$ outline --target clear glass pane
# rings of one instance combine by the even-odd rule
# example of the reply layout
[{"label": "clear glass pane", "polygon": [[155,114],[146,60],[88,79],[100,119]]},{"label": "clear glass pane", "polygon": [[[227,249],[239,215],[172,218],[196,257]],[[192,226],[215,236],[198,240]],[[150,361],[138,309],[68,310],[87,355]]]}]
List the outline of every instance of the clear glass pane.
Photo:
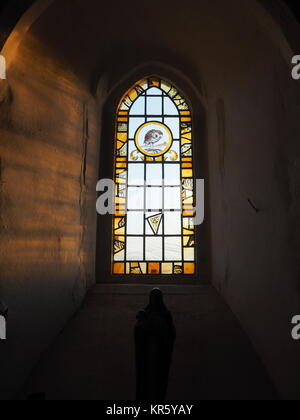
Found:
[{"label": "clear glass pane", "polygon": [[139,164],[131,163],[133,164],[128,164],[128,185],[136,186],[140,185],[144,185],[144,164]]},{"label": "clear glass pane", "polygon": [[135,134],[137,130],[141,125],[145,123],[145,118],[133,117],[129,119],[129,138],[134,140]]},{"label": "clear glass pane", "polygon": [[182,206],[181,205],[181,188],[174,187],[176,188],[169,187],[165,187],[164,192],[164,206],[165,210],[180,210]]},{"label": "clear glass pane", "polygon": [[168,261],[176,261],[176,260],[180,261],[182,258],[182,241],[181,237],[166,237],[165,240],[165,260]]},{"label": "clear glass pane", "polygon": [[130,261],[139,261],[143,260],[143,238],[141,237],[127,237],[126,246],[126,250],[127,260]]},{"label": "clear glass pane", "polygon": [[167,115],[179,115],[177,108],[174,103],[169,97],[165,97],[164,100],[164,113]]},{"label": "clear glass pane", "polygon": [[147,90],[147,95],[160,95],[160,96],[164,93],[161,90],[155,87],[151,88]]},{"label": "clear glass pane", "polygon": [[150,115],[162,115],[162,101],[161,97],[147,97],[147,114]]},{"label": "clear glass pane", "polygon": [[180,125],[179,118],[165,118],[165,123],[169,128],[171,131],[173,135],[173,138],[179,140],[180,138]]},{"label": "clear glass pane", "polygon": [[150,187],[146,188],[146,209],[149,210],[158,210],[162,209],[162,188],[154,187]]},{"label": "clear glass pane", "polygon": [[130,209],[135,210],[133,209],[140,210],[139,209],[143,210],[144,208],[144,188],[142,187],[135,187],[137,188],[132,187],[128,187],[128,199],[127,208]]},{"label": "clear glass pane", "polygon": [[146,184],[149,185],[154,185],[162,186],[162,164],[147,164],[146,167]]},{"label": "clear glass pane", "polygon": [[144,115],[145,113],[145,98],[143,97],[139,97],[133,104],[130,111],[129,115]]},{"label": "clear glass pane", "polygon": [[132,235],[143,235],[144,233],[144,212],[128,212],[127,217],[127,234]]},{"label": "clear glass pane", "polygon": [[163,118],[159,117],[158,117],[152,116],[154,117],[149,117],[147,118],[147,122],[163,122]]},{"label": "clear glass pane", "polygon": [[165,164],[164,169],[164,181],[166,186],[173,186],[180,185],[181,183],[180,168],[180,164]]},{"label": "clear glass pane", "polygon": [[146,237],[146,260],[151,261],[161,261],[162,259],[162,246],[163,242],[162,241],[162,237]]},{"label": "clear glass pane", "polygon": [[181,212],[165,212],[164,215],[164,230],[166,235],[177,235],[181,234],[182,230],[182,221]]}]

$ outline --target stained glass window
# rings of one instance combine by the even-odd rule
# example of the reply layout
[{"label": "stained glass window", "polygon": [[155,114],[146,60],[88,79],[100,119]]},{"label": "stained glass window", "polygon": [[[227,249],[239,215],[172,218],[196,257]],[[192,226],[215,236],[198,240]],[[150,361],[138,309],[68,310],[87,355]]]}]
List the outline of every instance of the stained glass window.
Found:
[{"label": "stained glass window", "polygon": [[112,275],[194,275],[196,270],[195,259],[194,197],[194,183],[192,145],[192,118],[189,106],[183,95],[169,83],[153,76],[140,81],[123,96],[117,111],[115,150],[115,180],[116,184],[115,211],[113,223],[113,250]]}]

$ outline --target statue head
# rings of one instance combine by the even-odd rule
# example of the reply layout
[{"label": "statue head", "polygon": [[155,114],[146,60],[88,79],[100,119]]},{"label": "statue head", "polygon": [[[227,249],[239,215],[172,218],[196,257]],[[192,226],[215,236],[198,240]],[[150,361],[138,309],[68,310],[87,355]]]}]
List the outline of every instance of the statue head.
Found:
[{"label": "statue head", "polygon": [[155,288],[151,291],[150,296],[150,307],[153,308],[160,308],[164,307],[163,295],[162,291],[158,288]]}]

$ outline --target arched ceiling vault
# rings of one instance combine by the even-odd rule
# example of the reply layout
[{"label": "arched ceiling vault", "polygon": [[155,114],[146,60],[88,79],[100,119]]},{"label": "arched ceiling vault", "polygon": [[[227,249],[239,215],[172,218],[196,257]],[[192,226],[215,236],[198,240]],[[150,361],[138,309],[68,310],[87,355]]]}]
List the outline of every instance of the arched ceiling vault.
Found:
[{"label": "arched ceiling vault", "polygon": [[[212,2],[204,0],[197,4],[197,8],[174,8],[174,2],[167,0],[162,4],[159,0],[154,0],[151,11],[147,8],[140,8],[140,1],[134,0],[129,8],[125,2],[109,4],[104,9],[101,2],[90,0],[37,0],[23,15],[9,36],[1,52],[6,57],[8,72],[19,48],[37,48],[50,58],[53,66],[58,65],[72,71],[80,81],[95,93],[98,81],[103,74],[109,73],[111,86],[133,68],[151,60],[170,65],[189,76],[198,87],[199,91],[203,89],[201,77],[206,65],[217,66],[224,56],[238,55],[238,49],[234,50],[232,46],[238,43],[251,49],[255,46],[255,36],[260,32],[266,34],[275,47],[279,48],[288,65],[299,30],[298,24],[282,1],[266,0],[257,1],[235,0]],[[200,67],[194,59],[196,54],[204,57]]]}]

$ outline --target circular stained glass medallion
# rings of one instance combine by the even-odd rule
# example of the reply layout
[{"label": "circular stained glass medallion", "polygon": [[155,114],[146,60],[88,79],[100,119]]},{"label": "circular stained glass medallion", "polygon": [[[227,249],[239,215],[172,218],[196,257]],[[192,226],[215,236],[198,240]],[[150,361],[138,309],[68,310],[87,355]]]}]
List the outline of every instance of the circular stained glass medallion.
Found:
[{"label": "circular stained glass medallion", "polygon": [[135,135],[135,143],[138,150],[143,154],[147,156],[155,157],[160,156],[168,152],[171,147],[173,142],[173,138],[172,134],[170,130],[167,126],[162,123],[158,122],[149,122],[142,125],[137,131]]}]

